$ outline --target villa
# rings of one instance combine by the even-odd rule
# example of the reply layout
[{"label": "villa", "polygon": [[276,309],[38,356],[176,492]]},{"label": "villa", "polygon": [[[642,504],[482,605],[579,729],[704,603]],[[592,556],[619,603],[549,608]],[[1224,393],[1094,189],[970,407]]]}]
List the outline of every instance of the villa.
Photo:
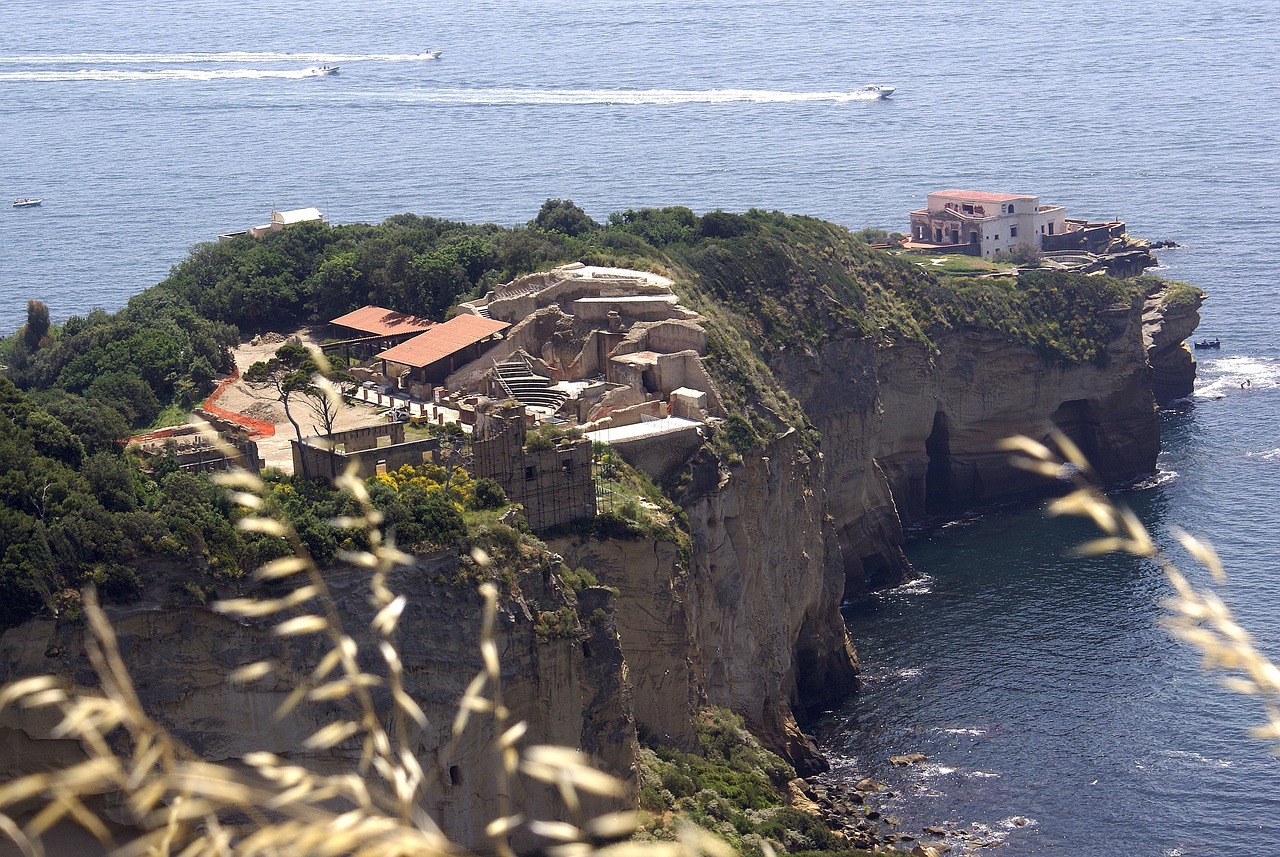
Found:
[{"label": "villa", "polygon": [[1125,235],[1125,224],[1118,220],[1098,223],[1066,218],[1064,206],[1041,204],[1039,196],[967,190],[945,190],[928,193],[926,208],[910,212],[911,246],[989,257],[1002,252],[1006,253],[1024,242],[1039,250],[1086,250],[1094,253],[1103,252],[1112,240]]}]

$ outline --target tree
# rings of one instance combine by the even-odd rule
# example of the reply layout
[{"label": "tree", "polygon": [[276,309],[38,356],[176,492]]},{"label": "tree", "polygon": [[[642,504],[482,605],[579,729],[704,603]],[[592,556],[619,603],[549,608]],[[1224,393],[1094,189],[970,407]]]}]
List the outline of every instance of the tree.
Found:
[{"label": "tree", "polygon": [[319,385],[312,380],[305,386],[300,388],[295,392],[301,397],[300,402],[319,422],[326,436],[334,432],[336,421],[341,412],[342,400],[333,384],[355,380],[348,373],[339,371],[329,373],[328,379],[331,383],[327,385]]},{"label": "tree", "polygon": [[547,231],[557,232],[573,237],[600,229],[600,224],[595,221],[581,208],[569,200],[549,199],[544,202],[539,212],[530,225]]},{"label": "tree", "polygon": [[39,300],[27,300],[27,323],[23,329],[22,338],[29,351],[33,352],[38,349],[48,335],[50,328],[50,320],[48,306]]},{"label": "tree", "polygon": [[269,361],[260,361],[251,365],[243,377],[251,386],[273,392],[276,400],[282,404],[287,418],[294,428],[300,444],[302,439],[301,427],[291,410],[296,395],[313,386],[312,375],[318,368],[307,348],[293,339],[282,345]]}]

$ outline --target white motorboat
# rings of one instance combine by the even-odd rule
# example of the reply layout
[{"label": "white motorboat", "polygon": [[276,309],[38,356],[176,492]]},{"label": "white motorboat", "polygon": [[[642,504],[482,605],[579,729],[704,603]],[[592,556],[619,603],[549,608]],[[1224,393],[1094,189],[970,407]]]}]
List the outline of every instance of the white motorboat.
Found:
[{"label": "white motorboat", "polygon": [[42,198],[35,198],[23,197],[13,200],[12,207],[16,208],[23,207],[32,207],[41,205],[43,201]]},{"label": "white motorboat", "polygon": [[428,50],[418,55],[418,59],[429,60],[439,59],[443,52],[442,50]]},{"label": "white motorboat", "polygon": [[308,69],[307,70],[307,74],[313,76],[319,76],[332,75],[338,73],[339,69],[339,66],[322,65]]},{"label": "white motorboat", "polygon": [[855,91],[854,94],[862,98],[871,98],[886,99],[896,91],[895,87],[876,84],[868,84]]}]

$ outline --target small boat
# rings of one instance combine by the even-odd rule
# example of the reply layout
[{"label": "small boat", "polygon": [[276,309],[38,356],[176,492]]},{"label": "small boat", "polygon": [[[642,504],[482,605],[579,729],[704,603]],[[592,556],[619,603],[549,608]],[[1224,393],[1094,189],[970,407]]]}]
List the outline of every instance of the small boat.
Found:
[{"label": "small boat", "polygon": [[1195,342],[1193,346],[1197,349],[1207,349],[1211,348],[1215,349],[1219,349],[1221,345],[1220,340],[1216,338],[1213,340],[1206,339]]},{"label": "small boat", "polygon": [[339,69],[339,66],[322,65],[307,70],[308,75],[319,76],[330,75],[338,73]]},{"label": "small boat", "polygon": [[854,91],[854,95],[863,98],[867,98],[886,99],[896,91],[895,87],[876,84],[868,84]]},{"label": "small boat", "polygon": [[24,197],[13,200],[12,207],[16,208],[23,207],[32,207],[41,205],[43,201],[42,198],[35,198]]},{"label": "small boat", "polygon": [[428,50],[418,55],[418,59],[427,60],[439,59],[443,52],[442,50]]}]

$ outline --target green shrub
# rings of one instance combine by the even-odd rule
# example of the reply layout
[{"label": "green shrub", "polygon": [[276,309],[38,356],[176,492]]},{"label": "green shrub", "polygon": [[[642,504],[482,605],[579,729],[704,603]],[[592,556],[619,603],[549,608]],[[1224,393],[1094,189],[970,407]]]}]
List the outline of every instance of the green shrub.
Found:
[{"label": "green shrub", "polygon": [[572,569],[563,566],[559,575],[564,585],[572,591],[576,592],[584,588],[598,586],[598,579],[590,570],[580,567]]},{"label": "green shrub", "polygon": [[475,481],[473,507],[477,510],[487,510],[500,508],[507,504],[507,498],[501,486],[493,479],[489,477],[482,477]]},{"label": "green shrub", "polygon": [[750,423],[739,414],[731,414],[722,425],[718,433],[728,447],[740,456],[759,444],[760,438]]}]

